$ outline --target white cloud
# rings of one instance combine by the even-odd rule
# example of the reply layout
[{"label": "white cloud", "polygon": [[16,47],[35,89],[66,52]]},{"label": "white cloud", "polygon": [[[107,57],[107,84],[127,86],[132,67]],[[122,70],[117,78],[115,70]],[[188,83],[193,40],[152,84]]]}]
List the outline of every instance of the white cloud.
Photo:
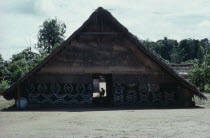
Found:
[{"label": "white cloud", "polygon": [[16,0],[0,1],[0,27],[1,31],[0,38],[0,52],[6,60],[13,54],[19,52],[28,46],[26,40],[29,41],[29,35],[33,46],[36,42],[36,39],[39,25],[46,19],[52,18],[56,17],[67,25],[66,37],[70,36],[72,32],[82,25],[83,23],[90,15],[94,10],[101,6],[108,10],[126,27],[135,35],[142,39],[147,39],[154,40],[161,39],[165,36],[175,39],[194,38],[199,39],[207,37],[208,39],[210,36],[210,32],[208,28],[210,27],[210,0],[178,0],[174,1],[164,0],[129,0],[131,1],[123,0],[72,0],[24,0],[18,1]]}]

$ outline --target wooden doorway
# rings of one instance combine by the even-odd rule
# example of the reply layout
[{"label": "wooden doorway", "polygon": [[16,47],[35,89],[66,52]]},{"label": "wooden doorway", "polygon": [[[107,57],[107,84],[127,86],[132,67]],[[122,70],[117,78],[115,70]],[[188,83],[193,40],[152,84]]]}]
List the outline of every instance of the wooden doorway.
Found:
[{"label": "wooden doorway", "polygon": [[93,104],[96,105],[112,105],[112,101],[113,97],[112,92],[112,75],[110,74],[93,74],[92,78],[93,82]]}]

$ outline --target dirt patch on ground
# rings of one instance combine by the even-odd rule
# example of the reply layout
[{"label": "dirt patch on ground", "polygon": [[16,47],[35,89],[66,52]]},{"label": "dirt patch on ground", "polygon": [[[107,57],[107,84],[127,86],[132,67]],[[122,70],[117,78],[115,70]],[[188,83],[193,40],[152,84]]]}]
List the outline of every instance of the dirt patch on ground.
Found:
[{"label": "dirt patch on ground", "polygon": [[[0,137],[43,137],[71,137],[75,136],[82,137],[150,137],[210,137],[210,110],[209,101],[206,102],[196,101],[199,105],[207,107],[205,108],[183,109],[137,109],[127,109],[107,108],[73,109],[69,109],[52,111],[8,111],[0,112]],[[208,98],[210,96],[207,94]]]}]

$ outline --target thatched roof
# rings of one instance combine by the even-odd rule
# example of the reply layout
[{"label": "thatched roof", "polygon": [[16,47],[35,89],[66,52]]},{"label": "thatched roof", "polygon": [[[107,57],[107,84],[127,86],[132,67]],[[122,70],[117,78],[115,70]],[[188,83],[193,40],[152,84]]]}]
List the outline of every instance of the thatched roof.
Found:
[{"label": "thatched roof", "polygon": [[130,40],[137,45],[140,50],[142,51],[149,57],[154,61],[159,64],[162,68],[168,72],[173,76],[182,84],[192,91],[194,96],[195,95],[197,96],[201,99],[207,99],[195,86],[188,81],[183,78],[176,73],[170,66],[166,64],[157,56],[142,44],[138,38],[129,32],[127,28],[126,28],[114,18],[110,12],[106,10],[101,7],[100,7],[94,11],[90,16],[83,24],[80,28],[75,31],[65,42],[48,56],[41,62],[28,73],[18,80],[18,81],[11,85],[11,87],[4,91],[3,94],[4,98],[5,98],[8,100],[17,98],[16,95],[17,95],[14,91],[15,88],[25,80],[31,76],[31,75],[37,71],[42,67],[53,57],[65,47],[66,47],[69,42],[78,35],[80,34],[82,29],[90,23],[92,23],[94,19],[98,17],[98,16],[102,16],[112,24],[118,29],[120,33],[122,33]]}]

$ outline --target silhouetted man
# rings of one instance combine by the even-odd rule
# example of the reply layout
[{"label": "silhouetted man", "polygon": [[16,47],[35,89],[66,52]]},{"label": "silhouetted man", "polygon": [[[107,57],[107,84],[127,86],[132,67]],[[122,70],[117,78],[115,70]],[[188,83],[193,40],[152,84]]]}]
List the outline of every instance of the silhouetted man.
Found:
[{"label": "silhouetted man", "polygon": [[104,97],[105,91],[103,88],[101,88],[100,97]]}]

